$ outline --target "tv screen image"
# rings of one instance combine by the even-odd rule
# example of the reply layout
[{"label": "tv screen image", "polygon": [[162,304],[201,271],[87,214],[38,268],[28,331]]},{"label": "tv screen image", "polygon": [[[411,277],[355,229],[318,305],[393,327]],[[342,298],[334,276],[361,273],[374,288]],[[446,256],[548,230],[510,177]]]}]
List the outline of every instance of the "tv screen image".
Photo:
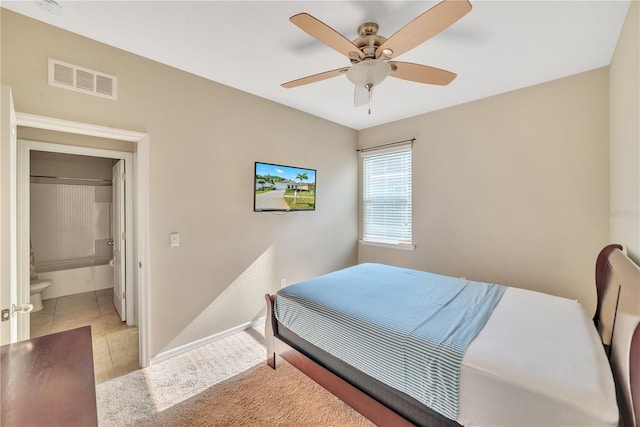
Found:
[{"label": "tv screen image", "polygon": [[267,211],[315,211],[316,199],[316,170],[312,169],[281,165],[267,163],[255,162],[255,174],[254,211],[258,212]]}]

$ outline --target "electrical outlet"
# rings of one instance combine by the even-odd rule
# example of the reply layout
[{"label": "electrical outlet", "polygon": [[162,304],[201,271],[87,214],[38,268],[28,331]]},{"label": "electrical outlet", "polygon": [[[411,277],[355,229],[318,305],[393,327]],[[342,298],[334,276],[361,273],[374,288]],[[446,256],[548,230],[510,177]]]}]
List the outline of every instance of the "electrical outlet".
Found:
[{"label": "electrical outlet", "polygon": [[280,283],[280,287],[283,288],[287,286],[287,279],[285,278],[281,278]]}]

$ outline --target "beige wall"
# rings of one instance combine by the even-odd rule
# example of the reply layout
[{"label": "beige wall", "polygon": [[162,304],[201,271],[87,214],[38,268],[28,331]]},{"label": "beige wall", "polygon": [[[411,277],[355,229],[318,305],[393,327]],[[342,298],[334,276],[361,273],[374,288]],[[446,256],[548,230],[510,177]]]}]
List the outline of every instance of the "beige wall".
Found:
[{"label": "beige wall", "polygon": [[610,67],[610,154],[611,186],[610,219],[611,242],[619,243],[626,247],[631,258],[640,264],[640,58],[640,2],[632,0]]},{"label": "beige wall", "polygon": [[449,275],[527,288],[580,300],[589,311],[595,308],[594,266],[597,253],[609,240],[609,220],[605,213],[609,207],[608,69],[604,68],[362,131],[359,135],[359,145],[363,147],[414,136],[418,138],[414,145],[413,218],[415,251],[359,246],[359,262],[387,262]]},{"label": "beige wall", "polygon": [[[153,355],[264,316],[263,293],[276,291],[283,276],[291,283],[356,263],[357,211],[357,192],[356,131],[347,128],[43,24],[2,9],[2,84],[11,85],[17,111],[148,133],[150,137],[149,179],[150,183],[150,349]],[[280,215],[252,212],[253,174],[255,160],[317,169],[317,211]],[[47,86],[47,61],[48,57],[118,76],[118,100],[114,101]],[[169,232],[180,232],[180,247],[169,247]]]}]

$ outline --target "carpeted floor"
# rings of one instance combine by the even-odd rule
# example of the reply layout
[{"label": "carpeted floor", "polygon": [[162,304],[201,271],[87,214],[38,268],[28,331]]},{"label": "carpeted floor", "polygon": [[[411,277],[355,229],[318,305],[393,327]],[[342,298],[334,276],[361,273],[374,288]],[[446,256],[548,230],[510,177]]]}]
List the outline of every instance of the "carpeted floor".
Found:
[{"label": "carpeted floor", "polygon": [[140,421],[135,425],[144,426],[284,426],[372,426],[368,421],[289,364],[281,363],[279,368],[275,371],[267,366],[259,366],[217,385],[213,386],[200,394]]},{"label": "carpeted floor", "polygon": [[114,426],[356,426],[373,426],[370,422],[286,362],[281,361],[276,371],[265,365],[266,351],[262,343],[263,339],[261,328],[253,328],[165,361],[98,385],[97,390],[99,425],[103,427]]}]

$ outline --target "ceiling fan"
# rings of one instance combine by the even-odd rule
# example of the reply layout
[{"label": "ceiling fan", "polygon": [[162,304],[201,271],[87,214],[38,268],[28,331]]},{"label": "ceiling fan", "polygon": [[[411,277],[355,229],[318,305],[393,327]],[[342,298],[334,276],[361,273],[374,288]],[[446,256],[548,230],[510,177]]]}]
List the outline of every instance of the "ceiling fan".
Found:
[{"label": "ceiling fan", "polygon": [[358,26],[359,37],[351,41],[321,21],[306,13],[295,14],[289,20],[313,37],[348,57],[352,65],[312,75],[281,84],[285,88],[291,88],[316,82],[344,74],[355,84],[354,106],[369,104],[369,114],[371,114],[371,97],[374,87],[378,85],[388,76],[421,83],[439,85],[448,85],[457,75],[445,70],[413,63],[394,61],[392,59],[412,49],[450,26],[470,11],[472,7],[468,0],[444,0],[416,18],[387,39],[378,34],[379,25],[371,21]]}]

